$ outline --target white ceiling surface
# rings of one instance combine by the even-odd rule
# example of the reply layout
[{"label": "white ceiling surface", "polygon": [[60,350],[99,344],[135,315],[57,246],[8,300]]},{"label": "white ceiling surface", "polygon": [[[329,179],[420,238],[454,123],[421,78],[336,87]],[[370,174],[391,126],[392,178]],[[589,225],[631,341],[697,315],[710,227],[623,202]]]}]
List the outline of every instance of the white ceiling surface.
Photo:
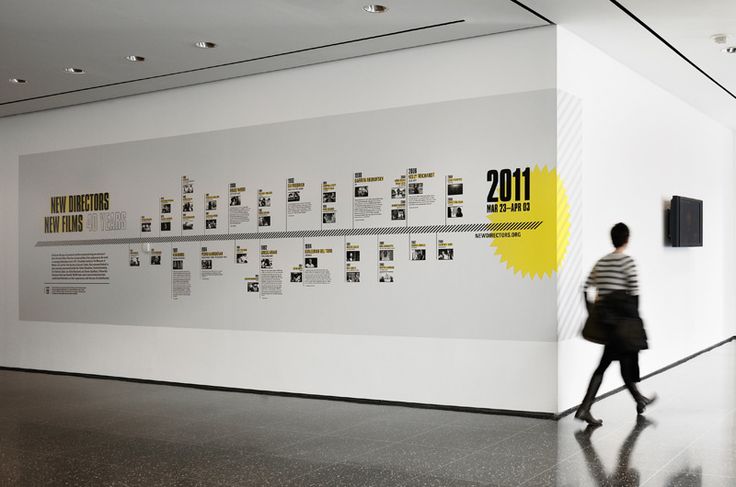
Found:
[{"label": "white ceiling surface", "polygon": [[[736,129],[736,100],[694,68],[609,0],[524,0],[524,4],[592,44],[701,111],[732,129]],[[623,5],[697,65],[733,93],[736,93],[736,54],[725,55],[710,39],[711,35],[721,33],[736,33],[736,0],[620,0]]]},{"label": "white ceiling surface", "polygon": [[[542,25],[547,23],[509,0],[385,0],[389,10],[382,14],[367,14],[362,7],[371,1],[350,0],[111,0],[0,0],[0,116],[4,116],[141,93],[391,50]],[[202,40],[217,42],[217,49],[197,49],[192,43]],[[64,67],[81,67],[88,72],[83,75],[66,74]],[[123,59],[128,55],[145,56],[145,63],[133,63]],[[383,37],[316,49],[311,48],[371,37]],[[23,78],[29,82],[22,85],[10,84],[8,78]],[[391,33],[428,26],[434,27],[387,36]],[[461,20],[465,22],[442,26],[435,25]],[[304,49],[309,51],[283,54]]]}]

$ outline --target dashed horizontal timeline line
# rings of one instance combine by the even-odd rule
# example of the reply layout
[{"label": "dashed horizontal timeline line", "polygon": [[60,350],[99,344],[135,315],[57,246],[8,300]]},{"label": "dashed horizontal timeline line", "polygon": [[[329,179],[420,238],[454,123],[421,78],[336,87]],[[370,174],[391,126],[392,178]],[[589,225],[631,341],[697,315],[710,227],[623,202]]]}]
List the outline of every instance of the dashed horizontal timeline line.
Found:
[{"label": "dashed horizontal timeline line", "polygon": [[39,241],[35,246],[42,247],[81,245],[105,245],[128,244],[198,242],[213,241],[258,240],[328,237],[396,235],[441,233],[457,233],[520,230],[535,230],[541,226],[543,222],[539,221],[526,221],[524,222],[511,222],[484,224],[443,225],[423,226],[395,227],[380,227],[353,229],[308,230],[237,233],[222,234],[170,236],[98,239],[46,241]]}]

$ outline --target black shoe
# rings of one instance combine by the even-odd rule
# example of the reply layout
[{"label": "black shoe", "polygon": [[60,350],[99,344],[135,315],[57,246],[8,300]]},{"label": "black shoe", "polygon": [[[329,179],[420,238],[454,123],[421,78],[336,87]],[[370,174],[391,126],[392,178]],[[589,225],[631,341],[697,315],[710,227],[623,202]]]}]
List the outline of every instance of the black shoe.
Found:
[{"label": "black shoe", "polygon": [[590,426],[600,426],[604,423],[602,420],[594,418],[588,409],[579,408],[576,413],[575,416],[576,419],[587,422]]},{"label": "black shoe", "polygon": [[637,407],[636,405],[637,414],[640,415],[645,412],[647,406],[653,404],[657,399],[657,395],[653,394],[649,399],[643,395],[641,399],[637,400]]}]

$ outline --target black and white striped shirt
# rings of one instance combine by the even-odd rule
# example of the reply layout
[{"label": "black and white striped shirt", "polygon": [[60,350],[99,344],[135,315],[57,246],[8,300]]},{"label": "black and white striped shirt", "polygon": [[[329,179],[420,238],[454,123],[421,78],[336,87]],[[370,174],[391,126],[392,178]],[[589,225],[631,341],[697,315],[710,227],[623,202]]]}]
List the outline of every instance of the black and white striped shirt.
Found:
[{"label": "black and white striped shirt", "polygon": [[620,290],[626,291],[632,295],[639,295],[637,270],[634,260],[629,256],[622,253],[610,253],[598,260],[585,283],[585,291],[592,287],[596,288],[598,295],[603,295]]}]

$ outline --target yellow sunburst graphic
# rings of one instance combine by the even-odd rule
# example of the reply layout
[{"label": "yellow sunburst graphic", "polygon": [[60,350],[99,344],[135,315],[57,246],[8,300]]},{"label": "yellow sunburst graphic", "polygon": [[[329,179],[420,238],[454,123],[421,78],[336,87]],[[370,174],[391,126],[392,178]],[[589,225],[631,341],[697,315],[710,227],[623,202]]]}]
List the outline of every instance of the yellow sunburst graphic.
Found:
[{"label": "yellow sunburst graphic", "polygon": [[564,186],[555,169],[535,167],[529,174],[529,200],[520,202],[512,201],[505,203],[499,202],[489,206],[490,231],[492,238],[491,247],[495,247],[495,252],[506,265],[507,269],[513,269],[514,273],[521,273],[522,277],[552,277],[553,273],[559,270],[565,256],[570,236],[570,207]]}]

